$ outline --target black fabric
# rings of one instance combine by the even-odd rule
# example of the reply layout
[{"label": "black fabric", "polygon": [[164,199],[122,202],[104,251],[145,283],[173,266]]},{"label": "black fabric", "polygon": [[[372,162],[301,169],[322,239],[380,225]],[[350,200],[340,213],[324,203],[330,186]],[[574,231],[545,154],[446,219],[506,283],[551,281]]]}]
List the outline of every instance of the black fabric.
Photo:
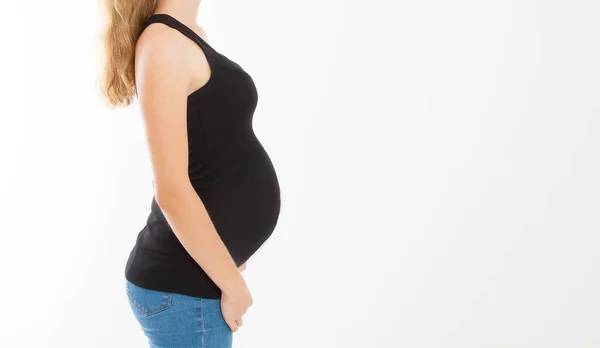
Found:
[{"label": "black fabric", "polygon": [[[211,74],[207,83],[187,97],[187,126],[189,157],[189,176],[194,189],[201,199],[218,233],[238,266],[248,260],[271,235],[277,223],[280,211],[280,187],[274,167],[268,155],[254,133],[252,125],[254,111],[258,100],[257,90],[252,78],[242,67],[214,49],[190,28],[166,14],[155,14],[146,21],[144,28],[153,23],[162,23],[182,33],[201,47],[211,68]],[[153,196],[150,206],[150,212],[145,225],[138,235],[125,267],[125,276],[130,282],[145,288],[207,298],[221,298],[221,291],[187,252],[176,237]]]}]

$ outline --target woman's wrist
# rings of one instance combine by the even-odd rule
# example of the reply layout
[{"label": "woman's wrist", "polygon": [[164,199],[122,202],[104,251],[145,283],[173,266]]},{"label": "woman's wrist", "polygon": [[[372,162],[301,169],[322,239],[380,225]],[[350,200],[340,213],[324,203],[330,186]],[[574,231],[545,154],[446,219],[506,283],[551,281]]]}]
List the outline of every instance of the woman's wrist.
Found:
[{"label": "woman's wrist", "polygon": [[226,283],[221,289],[222,292],[229,296],[234,296],[235,294],[244,293],[247,291],[247,285],[244,278],[236,267],[236,270]]}]

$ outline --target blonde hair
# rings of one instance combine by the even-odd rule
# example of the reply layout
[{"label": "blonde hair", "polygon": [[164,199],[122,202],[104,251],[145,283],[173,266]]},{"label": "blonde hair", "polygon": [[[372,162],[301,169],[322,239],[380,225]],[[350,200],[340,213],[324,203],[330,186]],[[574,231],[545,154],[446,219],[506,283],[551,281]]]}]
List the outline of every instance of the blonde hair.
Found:
[{"label": "blonde hair", "polygon": [[106,26],[103,39],[104,51],[104,65],[101,78],[101,90],[110,105],[123,107],[131,104],[136,93],[134,64],[136,43],[144,23],[153,13],[156,8],[156,0],[104,0],[106,8]]}]

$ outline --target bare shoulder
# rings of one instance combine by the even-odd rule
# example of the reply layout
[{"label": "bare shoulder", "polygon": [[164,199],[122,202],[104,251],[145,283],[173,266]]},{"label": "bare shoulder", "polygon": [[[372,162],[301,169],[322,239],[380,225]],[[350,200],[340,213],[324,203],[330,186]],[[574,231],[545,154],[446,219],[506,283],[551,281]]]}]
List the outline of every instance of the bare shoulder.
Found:
[{"label": "bare shoulder", "polygon": [[189,75],[189,61],[186,53],[189,48],[189,40],[177,31],[164,25],[154,24],[147,27],[140,36],[136,44],[135,51],[135,67],[136,78],[144,76],[149,72],[155,75],[160,75],[167,74],[174,77]]},{"label": "bare shoulder", "polygon": [[189,51],[189,40],[177,31],[163,25],[150,25],[140,36],[136,44],[135,53],[135,78],[138,95],[141,101],[149,102],[153,99],[157,99],[159,95],[164,96],[172,96],[176,98],[186,95],[188,87],[190,83],[191,69],[187,52]]},{"label": "bare shoulder", "polygon": [[174,29],[158,23],[148,26],[140,36],[136,44],[136,56],[141,55],[149,54],[163,56],[175,55],[185,49],[186,42],[186,38]]}]

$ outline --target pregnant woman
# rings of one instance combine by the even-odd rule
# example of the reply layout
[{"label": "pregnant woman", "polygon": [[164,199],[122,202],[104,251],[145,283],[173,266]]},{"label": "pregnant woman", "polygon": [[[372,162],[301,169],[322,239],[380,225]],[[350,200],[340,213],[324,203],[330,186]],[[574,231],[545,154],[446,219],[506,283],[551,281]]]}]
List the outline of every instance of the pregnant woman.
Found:
[{"label": "pregnant woman", "polygon": [[257,89],[250,75],[238,64],[219,52],[209,44],[206,34],[196,23],[200,0],[107,0],[107,26],[105,36],[106,59],[102,91],[113,106],[127,106],[137,97],[141,112],[152,166],[154,191],[146,223],[139,233],[125,266],[125,291],[131,308],[152,348],[232,347],[232,335],[243,323],[242,317],[253,301],[241,272],[246,262],[271,235],[277,223],[280,211],[280,188],[273,164],[254,132],[252,122],[258,99]]}]

